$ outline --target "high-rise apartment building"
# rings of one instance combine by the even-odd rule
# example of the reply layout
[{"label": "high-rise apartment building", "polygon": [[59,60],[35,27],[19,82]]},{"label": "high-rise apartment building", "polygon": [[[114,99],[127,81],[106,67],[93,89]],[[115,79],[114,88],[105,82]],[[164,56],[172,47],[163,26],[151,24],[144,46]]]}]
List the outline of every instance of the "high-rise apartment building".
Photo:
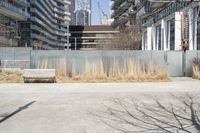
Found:
[{"label": "high-rise apartment building", "polygon": [[69,0],[31,0],[30,3],[31,6],[30,9],[31,18],[30,16],[31,42],[31,43],[35,49],[64,49],[68,47],[69,47],[69,35],[70,37],[69,30],[70,16],[70,12],[69,8],[70,2]]},{"label": "high-rise apartment building", "polygon": [[24,0],[1,0],[0,3],[0,45],[1,47],[5,47],[18,46],[20,42],[21,38],[21,31],[20,26],[23,21],[27,21],[27,18],[29,18],[29,15],[27,11],[29,5],[28,1]]},{"label": "high-rise apartment building", "polygon": [[71,24],[76,25],[91,25],[91,12],[92,14],[91,7],[91,0],[72,0],[74,4],[73,18],[71,19],[73,19],[73,23]]},{"label": "high-rise apartment building", "polygon": [[77,2],[76,1],[77,5],[76,3],[76,9],[79,10],[86,10],[91,11],[91,0],[76,0]]},{"label": "high-rise apartment building", "polygon": [[71,4],[70,0],[0,0],[0,40],[0,44],[4,46],[32,46],[36,49],[62,49],[69,48],[69,39],[70,33],[69,35],[70,12],[69,5]]},{"label": "high-rise apartment building", "polygon": [[90,25],[90,13],[88,11],[84,10],[77,10],[74,14],[75,19],[74,20],[75,25]]},{"label": "high-rise apartment building", "polygon": [[74,23],[74,18],[75,6],[76,2],[75,4],[75,0],[71,0],[70,8],[71,18],[70,25],[73,25]]}]

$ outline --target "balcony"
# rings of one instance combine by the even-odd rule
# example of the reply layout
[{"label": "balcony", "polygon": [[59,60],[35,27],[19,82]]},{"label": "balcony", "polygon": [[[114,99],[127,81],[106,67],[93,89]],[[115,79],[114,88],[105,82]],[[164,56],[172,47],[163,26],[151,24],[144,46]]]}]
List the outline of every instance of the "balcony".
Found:
[{"label": "balcony", "polygon": [[167,5],[166,5],[162,8],[158,8],[156,11],[156,9],[153,11],[145,13],[147,12],[143,12],[143,14],[140,14],[139,18],[140,17],[142,20],[143,18],[143,26],[147,27],[148,26],[149,26],[162,19],[170,15],[171,14],[172,14],[185,8],[191,4],[190,2],[182,2],[178,3],[174,3]]},{"label": "balcony", "polygon": [[111,7],[112,10],[115,10],[119,8],[120,6],[124,1],[120,0],[116,0],[116,2],[115,0]]},{"label": "balcony", "polygon": [[115,10],[115,13],[114,11],[112,15],[111,13],[111,18],[115,18],[118,17],[124,13],[130,8],[131,4],[132,3],[125,2],[124,3],[120,5],[121,6],[117,8],[119,9]]},{"label": "balcony", "polygon": [[28,1],[27,3],[27,0],[14,0],[12,1],[23,7],[28,7],[30,5]]},{"label": "balcony", "polygon": [[66,16],[64,15],[70,16],[72,14],[67,11],[60,11],[59,9],[55,8],[54,7],[54,12],[57,12],[55,13],[63,15]]},{"label": "balcony", "polygon": [[58,2],[65,4],[71,4],[71,2],[67,0],[55,0]]},{"label": "balcony", "polygon": [[4,1],[0,1],[0,12],[4,15],[11,18],[15,19],[19,21],[23,21],[27,20],[27,19],[29,16],[30,15],[26,12],[22,10],[23,9],[16,6],[15,5]]},{"label": "balcony", "polygon": [[70,34],[65,32],[64,34],[64,32],[60,32],[56,31],[55,33],[60,36],[67,37],[65,36],[70,36]]}]

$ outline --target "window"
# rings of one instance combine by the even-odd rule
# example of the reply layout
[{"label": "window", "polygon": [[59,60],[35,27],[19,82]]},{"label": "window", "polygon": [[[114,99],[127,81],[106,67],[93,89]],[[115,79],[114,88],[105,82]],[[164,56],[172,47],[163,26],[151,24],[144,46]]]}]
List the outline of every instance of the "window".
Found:
[{"label": "window", "polygon": [[153,37],[154,34],[152,30],[151,35],[151,50],[154,50],[154,46]]},{"label": "window", "polygon": [[197,50],[200,50],[200,20],[198,20],[197,25]]},{"label": "window", "polygon": [[[200,16],[198,16],[197,25],[197,45],[196,49],[199,50],[200,50]],[[200,15],[200,14],[199,13],[199,15]]]},{"label": "window", "polygon": [[175,36],[174,38],[175,32],[175,19],[170,19],[172,20],[168,20],[167,23],[167,40],[166,38],[167,42],[167,49],[171,50],[175,50]]},{"label": "window", "polygon": [[161,25],[160,25],[156,27],[156,50],[161,50],[162,49],[161,42]]},{"label": "window", "polygon": [[143,42],[144,46],[144,50],[147,50],[147,32],[144,32],[144,36],[143,40],[144,44]]}]

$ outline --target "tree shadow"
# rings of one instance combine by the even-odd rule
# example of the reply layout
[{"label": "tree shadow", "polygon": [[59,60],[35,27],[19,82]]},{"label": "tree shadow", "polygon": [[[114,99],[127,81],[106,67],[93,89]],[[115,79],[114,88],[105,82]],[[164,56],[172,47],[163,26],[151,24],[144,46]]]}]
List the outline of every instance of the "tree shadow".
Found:
[{"label": "tree shadow", "polygon": [[[111,105],[104,105],[105,107],[104,111],[101,111],[94,115],[99,119],[99,120],[108,126],[118,131],[126,133],[132,133],[130,132],[139,133],[180,133],[178,132],[185,133],[200,133],[200,102],[199,97],[190,94],[186,94],[178,96],[171,94],[169,98],[171,98],[166,102],[162,102],[162,99],[158,99],[154,97],[151,97],[151,103],[149,100],[145,102],[141,102],[140,100],[136,99],[127,99],[129,100],[116,99],[111,101]],[[169,100],[173,97],[173,101]]]},{"label": "tree shadow", "polygon": [[0,119],[0,124],[4,122],[8,119],[20,112],[26,109],[29,109],[27,108],[36,102],[37,101],[33,101],[25,105],[20,107],[15,111],[7,115],[2,119]]}]

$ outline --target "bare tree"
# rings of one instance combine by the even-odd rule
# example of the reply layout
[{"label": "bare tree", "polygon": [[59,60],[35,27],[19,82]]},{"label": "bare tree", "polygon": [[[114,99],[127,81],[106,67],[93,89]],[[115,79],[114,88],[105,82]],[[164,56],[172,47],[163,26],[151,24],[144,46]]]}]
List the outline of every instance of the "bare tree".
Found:
[{"label": "bare tree", "polygon": [[112,39],[111,39],[105,43],[100,45],[99,44],[100,48],[100,49],[107,50],[139,50],[141,45],[142,32],[140,31],[142,30],[141,26],[137,25],[133,25],[133,26],[128,27],[122,30],[119,30],[121,31],[117,34],[114,34]]},{"label": "bare tree", "polygon": [[121,132],[128,133],[165,133],[200,133],[200,102],[198,97],[190,94],[186,94],[182,96],[178,96],[172,95],[173,102],[165,103],[161,102],[158,98],[152,98],[154,104],[150,104],[150,102],[138,102],[138,100],[119,100],[121,99],[114,100],[112,106],[105,106],[107,110],[97,115],[100,120],[107,125],[112,128]]}]

